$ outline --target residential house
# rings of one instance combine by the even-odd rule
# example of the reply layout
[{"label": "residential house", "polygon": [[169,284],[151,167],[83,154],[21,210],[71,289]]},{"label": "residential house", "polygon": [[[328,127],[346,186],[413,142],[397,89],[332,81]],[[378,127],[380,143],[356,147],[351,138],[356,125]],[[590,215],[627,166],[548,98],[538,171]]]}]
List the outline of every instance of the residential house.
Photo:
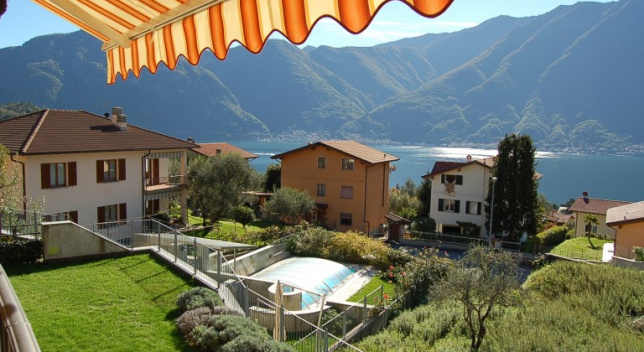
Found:
[{"label": "residential house", "polygon": [[[22,192],[25,199],[45,199],[44,212],[68,218],[82,225],[135,218],[153,214],[168,209],[169,199],[175,198],[181,201],[184,219],[187,219],[186,205],[187,193],[184,177],[188,150],[197,146],[191,143],[128,124],[121,108],[114,108],[111,115],[99,116],[83,111],[59,110],[45,110],[5,120],[0,122],[0,142],[9,150],[14,167],[19,167],[23,176]],[[179,159],[180,175],[168,175],[169,162],[171,158]]]},{"label": "residential house", "polygon": [[435,162],[432,171],[421,178],[432,180],[430,211],[430,217],[436,221],[436,230],[440,233],[462,233],[462,229],[458,222],[472,223],[480,227],[487,235],[487,229],[484,229],[485,221],[484,203],[488,192],[488,187],[492,174],[495,158],[475,159],[468,155],[465,162],[439,161]]},{"label": "residential house", "polygon": [[271,157],[281,161],[281,186],[307,191],[316,199],[317,209],[311,216],[311,222],[323,223],[332,228],[342,231],[356,230],[367,233],[382,232],[386,221],[385,216],[388,212],[388,196],[390,163],[399,160],[399,158],[351,140],[343,141],[320,141]]},{"label": "residential house", "polygon": [[606,225],[615,230],[615,235],[614,256],[632,259],[634,256],[633,247],[644,247],[644,201],[639,202],[628,204],[611,208],[607,210],[606,219]]},{"label": "residential house", "polygon": [[192,149],[192,151],[198,155],[208,156],[211,157],[233,153],[239,154],[245,159],[249,161],[259,157],[255,154],[251,153],[228,143],[222,142],[218,143],[198,143],[198,147]]},{"label": "residential house", "polygon": [[589,198],[587,192],[584,192],[582,197],[577,198],[568,211],[575,213],[575,237],[586,236],[586,224],[584,217],[589,214],[595,215],[599,223],[598,225],[591,225],[590,232],[595,235],[610,238],[614,238],[615,234],[615,229],[606,224],[607,220],[606,216],[609,209],[627,204],[631,202]]}]

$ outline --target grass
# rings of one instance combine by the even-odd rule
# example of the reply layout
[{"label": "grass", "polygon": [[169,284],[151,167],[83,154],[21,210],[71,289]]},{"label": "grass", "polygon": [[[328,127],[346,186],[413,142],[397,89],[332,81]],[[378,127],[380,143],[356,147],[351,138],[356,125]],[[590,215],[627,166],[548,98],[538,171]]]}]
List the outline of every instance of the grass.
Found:
[{"label": "grass", "polygon": [[603,246],[604,244],[614,242],[611,240],[603,240],[595,238],[591,238],[592,243],[595,245],[595,249],[591,248],[586,237],[579,237],[567,240],[553,248],[550,253],[568,257],[589,260],[602,260]]},{"label": "grass", "polygon": [[12,284],[20,300],[42,350],[49,351],[191,351],[176,328],[173,321],[179,314],[175,304],[178,294],[192,287],[190,283],[177,275],[165,265],[149,255],[138,255],[121,258],[70,264],[37,264],[11,268],[6,268]]},{"label": "grass", "polygon": [[[200,234],[200,237],[217,238],[217,235],[223,233],[228,233],[233,232],[240,235],[244,234],[244,229],[242,225],[230,220],[221,220],[213,225],[212,230]],[[246,230],[247,232],[260,230],[274,225],[276,224],[261,220],[254,220],[251,224],[247,225]],[[203,223],[203,218],[192,215],[188,215],[188,222],[190,226],[201,226]],[[207,225],[212,225],[208,220]]]},{"label": "grass", "polygon": [[[395,299],[395,284],[391,283],[387,280],[386,280],[379,275],[374,277],[361,289],[349,298],[347,301],[352,302],[358,302],[362,300],[367,295],[382,286],[384,286],[384,294],[388,295],[390,301]],[[366,304],[374,304],[373,298],[376,297],[380,298],[380,294],[376,294],[371,296]]]}]

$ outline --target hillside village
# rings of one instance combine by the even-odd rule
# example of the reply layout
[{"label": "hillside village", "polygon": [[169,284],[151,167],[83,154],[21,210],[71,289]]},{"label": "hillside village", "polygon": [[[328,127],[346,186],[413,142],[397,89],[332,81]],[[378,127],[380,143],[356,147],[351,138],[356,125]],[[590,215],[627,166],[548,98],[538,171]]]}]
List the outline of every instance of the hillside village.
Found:
[{"label": "hillside village", "polygon": [[[385,21],[390,30],[401,25],[376,16],[387,3],[400,3],[415,14],[433,19],[455,6],[451,0],[355,1],[324,0],[280,1],[37,0],[38,5],[85,31],[38,37],[16,47],[1,48],[0,123],[0,351],[220,351],[348,351],[371,352],[428,351],[644,351],[644,195],[634,186],[631,201],[596,198],[616,177],[557,206],[539,192],[539,182],[552,176],[537,168],[537,150],[635,155],[644,152],[644,138],[636,112],[641,106],[641,11],[644,3],[636,0],[604,1],[560,6],[545,13],[523,18],[499,16],[458,32],[429,34],[368,47],[296,47],[307,40],[318,21],[331,19],[354,35]],[[398,154],[382,141],[495,149],[484,156],[472,149],[458,149],[459,157]],[[234,144],[260,139],[292,141],[281,151],[265,153]],[[392,177],[402,162],[418,157],[424,169],[402,183]],[[0,17],[25,4],[0,0]],[[580,188],[586,182],[578,164],[573,177]],[[256,159],[272,160],[262,171]],[[268,40],[277,31],[287,40]],[[103,114],[110,101],[121,102]]]}]

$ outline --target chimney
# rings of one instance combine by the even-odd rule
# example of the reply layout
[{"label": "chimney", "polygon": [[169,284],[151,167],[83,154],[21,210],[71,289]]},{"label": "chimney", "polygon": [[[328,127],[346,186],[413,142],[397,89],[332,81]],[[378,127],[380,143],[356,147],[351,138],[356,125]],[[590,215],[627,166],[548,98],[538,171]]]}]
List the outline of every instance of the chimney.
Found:
[{"label": "chimney", "polygon": [[126,115],[123,114],[123,109],[120,107],[114,107],[113,106],[112,111],[111,121],[115,124],[123,131],[127,130],[127,119]]},{"label": "chimney", "polygon": [[121,114],[117,116],[117,121],[116,123],[122,132],[127,130],[127,119],[126,115],[122,114]]},{"label": "chimney", "polygon": [[216,155],[219,156],[222,154],[222,149],[218,148],[216,150]]},{"label": "chimney", "polygon": [[468,161],[471,161],[472,160],[472,156],[468,154],[466,157],[467,162]]}]

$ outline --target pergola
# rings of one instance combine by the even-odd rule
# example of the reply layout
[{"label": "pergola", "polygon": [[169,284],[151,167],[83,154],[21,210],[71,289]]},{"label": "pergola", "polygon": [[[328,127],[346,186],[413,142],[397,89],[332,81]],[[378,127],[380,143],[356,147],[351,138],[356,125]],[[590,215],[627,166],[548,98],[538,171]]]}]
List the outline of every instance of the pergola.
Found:
[{"label": "pergola", "polygon": [[[304,42],[317,22],[324,17],[332,18],[351,33],[360,33],[367,27],[380,8],[392,0],[32,0],[50,11],[71,22],[103,42],[102,50],[106,52],[107,62],[107,83],[114,84],[119,74],[125,80],[131,71],[138,78],[144,66],[154,74],[161,62],[174,70],[181,55],[192,65],[197,65],[203,52],[209,49],[219,59],[224,60],[232,43],[238,42],[254,54],[260,52],[270,34],[276,31],[281,33],[294,44],[300,44]],[[404,2],[422,16],[435,17],[444,12],[454,0],[395,0]]]}]

